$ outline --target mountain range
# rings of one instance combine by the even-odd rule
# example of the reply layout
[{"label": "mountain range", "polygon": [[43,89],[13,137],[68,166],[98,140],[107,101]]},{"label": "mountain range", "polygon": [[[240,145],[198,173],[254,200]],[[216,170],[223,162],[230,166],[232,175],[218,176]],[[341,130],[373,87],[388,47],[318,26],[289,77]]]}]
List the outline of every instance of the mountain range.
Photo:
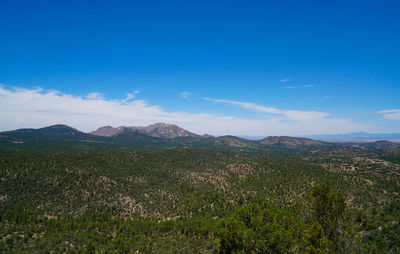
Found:
[{"label": "mountain range", "polygon": [[270,136],[260,140],[250,140],[233,136],[225,136],[215,137],[208,135],[199,135],[188,131],[178,126],[164,123],[158,123],[144,127],[137,127],[133,126],[127,127],[122,126],[115,128],[108,126],[102,127],[90,133],[85,133],[69,126],[60,124],[37,129],[20,129],[12,131],[0,132],[0,150],[13,151],[55,152],[85,150],[92,151],[115,151],[136,149],[143,150],[160,150],[172,148],[190,148],[227,150],[248,152],[278,150],[287,149],[291,150],[318,149],[324,149],[342,147],[351,147],[361,149],[374,150],[393,150],[400,149],[400,144],[387,141],[341,144],[328,142],[306,138],[282,136]]},{"label": "mountain range", "polygon": [[111,126],[106,126],[98,128],[97,130],[89,133],[90,134],[98,136],[110,137],[125,132],[134,132],[155,137],[165,138],[188,137],[212,137],[206,134],[202,136],[193,133],[186,130],[175,125],[162,123],[157,123],[144,127],[130,126],[128,127],[122,126],[114,128]]},{"label": "mountain range", "polygon": [[400,133],[372,133],[360,132],[357,132],[353,133],[342,134],[320,135],[314,135],[304,136],[308,138],[321,140],[333,142],[366,142],[382,140],[387,140],[396,142],[400,142]]}]

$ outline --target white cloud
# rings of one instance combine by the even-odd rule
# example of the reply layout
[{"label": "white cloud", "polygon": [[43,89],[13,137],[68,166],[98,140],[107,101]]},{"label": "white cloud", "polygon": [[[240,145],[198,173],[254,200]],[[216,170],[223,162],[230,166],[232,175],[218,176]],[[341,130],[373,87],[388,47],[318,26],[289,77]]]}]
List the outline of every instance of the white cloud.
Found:
[{"label": "white cloud", "polygon": [[248,109],[266,113],[266,116],[260,119],[251,119],[225,115],[201,113],[177,112],[166,111],[157,105],[152,105],[145,101],[136,99],[134,93],[121,100],[106,99],[102,95],[93,93],[83,97],[67,94],[57,91],[52,91],[40,89],[6,88],[0,86],[0,130],[2,131],[20,128],[36,128],[61,123],[69,125],[83,131],[91,131],[106,125],[119,126],[146,125],[158,122],[164,122],[178,125],[193,132],[201,134],[206,133],[217,135],[297,135],[331,133],[344,133],[356,131],[370,131],[371,126],[358,124],[346,119],[329,118],[327,113],[311,111],[285,110],[262,106],[252,103],[223,100],[217,100],[207,99],[210,101],[233,104]]},{"label": "white cloud", "polygon": [[289,81],[289,79],[283,79],[279,81],[282,83],[284,83]]},{"label": "white cloud", "polygon": [[388,110],[382,110],[377,112],[378,114],[382,114],[383,117],[387,119],[394,120],[400,120],[400,109],[392,109]]},{"label": "white cloud", "polygon": [[[349,119],[331,118],[329,113],[314,111],[285,110],[264,106],[249,102],[244,102],[229,100],[214,99],[208,98],[202,98],[205,100],[217,103],[224,103],[238,106],[245,109],[274,115],[276,115],[268,120],[268,127],[263,134],[275,135],[271,133],[281,133],[277,135],[288,135],[283,133],[288,133],[291,135],[319,134],[334,133],[346,133],[363,130],[365,131],[369,131],[373,130],[373,126],[356,123]],[[268,131],[273,132],[268,134]]]},{"label": "white cloud", "polygon": [[180,94],[182,98],[186,99],[192,94],[190,92],[184,91],[186,92],[181,92]]},{"label": "white cloud", "polygon": [[286,86],[284,87],[288,89],[303,88],[310,88],[316,86],[315,84],[305,84],[307,85],[297,86]]},{"label": "white cloud", "polygon": [[103,99],[104,97],[102,94],[95,92],[91,93],[89,93],[86,97],[86,98],[91,99]]},{"label": "white cloud", "polygon": [[285,116],[292,120],[301,121],[316,120],[324,118],[330,115],[328,113],[314,111],[310,111],[288,110],[283,110],[271,107],[267,107],[248,102],[244,102],[229,100],[222,100],[206,98],[202,98],[205,100],[220,103],[225,103],[239,106],[246,109],[272,114],[281,115]]},{"label": "white cloud", "polygon": [[131,100],[137,97],[135,96],[140,92],[136,90],[137,91],[135,91],[132,93],[128,93],[126,94],[126,98],[122,100],[120,101],[125,104],[129,102]]}]

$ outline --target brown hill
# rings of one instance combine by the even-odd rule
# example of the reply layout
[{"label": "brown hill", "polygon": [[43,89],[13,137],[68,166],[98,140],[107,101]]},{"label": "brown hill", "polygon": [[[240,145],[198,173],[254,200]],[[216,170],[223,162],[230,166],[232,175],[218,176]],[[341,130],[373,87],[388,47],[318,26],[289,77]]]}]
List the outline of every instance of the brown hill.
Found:
[{"label": "brown hill", "polygon": [[312,146],[322,146],[327,144],[327,143],[320,141],[311,139],[283,136],[270,136],[261,140],[260,139],[260,144],[265,145],[280,145],[288,147],[293,147]]}]

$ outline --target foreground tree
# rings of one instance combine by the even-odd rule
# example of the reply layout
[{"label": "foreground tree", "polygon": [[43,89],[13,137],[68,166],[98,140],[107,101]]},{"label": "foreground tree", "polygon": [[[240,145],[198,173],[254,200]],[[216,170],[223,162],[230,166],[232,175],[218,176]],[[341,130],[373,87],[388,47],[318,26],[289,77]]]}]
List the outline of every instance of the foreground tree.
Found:
[{"label": "foreground tree", "polygon": [[231,217],[226,218],[220,221],[219,228],[217,235],[219,241],[217,245],[217,253],[297,253],[301,252],[320,253],[327,253],[331,244],[328,239],[324,237],[322,227],[318,225],[309,227],[293,214],[292,212],[277,208],[267,203],[260,205],[252,204],[240,209]]},{"label": "foreground tree", "polygon": [[323,183],[315,186],[309,196],[309,201],[311,205],[312,218],[318,222],[322,227],[326,235],[329,239],[335,243],[337,243],[340,235],[342,232],[342,225],[345,217],[346,209],[346,205],[345,200],[342,194],[337,192],[333,191],[331,187],[325,183]]},{"label": "foreground tree", "polygon": [[326,184],[316,184],[305,200],[300,201],[297,203],[293,212],[277,208],[267,203],[260,205],[252,204],[239,209],[233,216],[220,220],[219,229],[216,234],[219,240],[217,244],[217,253],[356,253],[360,252],[359,244],[359,240],[349,220],[348,211],[344,198],[340,193],[336,192]]},{"label": "foreground tree", "polygon": [[297,238],[302,228],[302,223],[289,213],[266,204],[260,205],[253,204],[239,209],[235,215],[231,217],[223,219],[220,224],[220,228],[217,232],[220,242],[220,247],[219,251],[222,253],[240,252],[247,253],[255,252],[257,253],[280,252],[280,250],[295,250],[297,246]]},{"label": "foreground tree", "polygon": [[354,229],[345,200],[342,194],[333,190],[329,185],[325,183],[316,184],[305,200],[300,200],[295,206],[295,212],[303,221],[309,225],[320,225],[324,236],[333,244],[333,248],[336,252],[343,253],[355,253],[360,252],[360,239]]}]

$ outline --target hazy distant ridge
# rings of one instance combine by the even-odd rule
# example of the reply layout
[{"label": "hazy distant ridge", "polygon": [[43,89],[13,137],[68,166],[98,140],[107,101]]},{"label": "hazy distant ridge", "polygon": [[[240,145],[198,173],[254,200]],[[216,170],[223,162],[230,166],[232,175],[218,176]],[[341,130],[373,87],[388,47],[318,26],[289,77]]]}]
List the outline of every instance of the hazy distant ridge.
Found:
[{"label": "hazy distant ridge", "polygon": [[314,135],[308,135],[303,137],[314,139],[329,141],[350,141],[348,142],[355,141],[353,142],[362,141],[374,141],[383,140],[400,141],[400,133],[376,133],[356,132],[358,133],[338,134]]}]

